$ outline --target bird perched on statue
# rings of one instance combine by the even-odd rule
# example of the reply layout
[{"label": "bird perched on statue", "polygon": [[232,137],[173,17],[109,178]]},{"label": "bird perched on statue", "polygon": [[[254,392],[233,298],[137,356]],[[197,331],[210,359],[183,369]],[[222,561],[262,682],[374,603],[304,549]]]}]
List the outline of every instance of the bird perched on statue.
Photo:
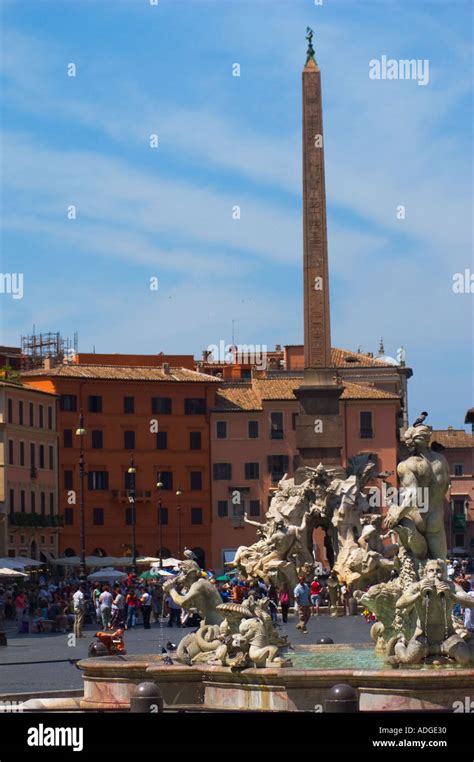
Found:
[{"label": "bird perched on statue", "polygon": [[414,421],[413,426],[414,427],[416,427],[422,425],[428,415],[428,412],[424,411],[422,412],[421,412],[418,418]]},{"label": "bird perched on statue", "polygon": [[166,649],[162,647],[162,654],[163,654],[161,663],[167,665],[173,665],[174,662],[168,654]]},{"label": "bird perched on statue", "polygon": [[395,471],[384,471],[377,474],[377,478],[384,480],[388,479],[388,477],[395,473],[393,472]]},{"label": "bird perched on statue", "polygon": [[[166,645],[166,651],[176,651],[176,645],[170,641],[168,641]],[[164,648],[163,650],[165,650]]]}]

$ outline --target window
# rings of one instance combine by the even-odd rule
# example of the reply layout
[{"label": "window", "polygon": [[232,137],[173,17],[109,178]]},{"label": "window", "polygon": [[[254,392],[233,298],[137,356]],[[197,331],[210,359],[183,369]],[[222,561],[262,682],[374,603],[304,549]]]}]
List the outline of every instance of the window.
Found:
[{"label": "window", "polygon": [[7,413],[8,423],[13,423],[13,400],[9,398],[7,404]]},{"label": "window", "polygon": [[463,498],[454,498],[453,501],[453,513],[456,517],[456,515],[460,515],[465,516],[465,499]]},{"label": "window", "polygon": [[20,425],[23,425],[24,421],[24,405],[23,401],[19,401],[18,404],[18,421]]},{"label": "window", "polygon": [[29,424],[32,428],[34,425],[34,406],[32,402],[30,402],[29,405]]},{"label": "window", "polygon": [[22,440],[21,442],[20,440],[19,447],[20,465],[23,466],[25,465],[25,444]]},{"label": "window", "polygon": [[296,412],[292,413],[292,430],[296,430],[296,428],[298,417],[298,413],[294,413]]},{"label": "window", "polygon": [[108,488],[108,471],[90,471],[88,474],[88,487],[90,491],[107,490]]},{"label": "window", "polygon": [[31,512],[34,513],[36,512],[36,495],[34,491],[31,491],[30,496],[30,498]]},{"label": "window", "polygon": [[184,409],[185,415],[204,415],[206,412],[206,398],[186,398],[185,400]]},{"label": "window", "polygon": [[39,468],[45,469],[45,449],[43,444],[39,444]]},{"label": "window", "polygon": [[97,526],[101,526],[104,525],[104,509],[102,508],[93,508],[93,525]]},{"label": "window", "polygon": [[15,509],[15,494],[14,489],[10,489],[9,492],[9,509],[10,513],[14,513]]},{"label": "window", "polygon": [[230,480],[232,477],[232,465],[229,463],[215,463],[213,466],[213,476],[214,480]]},{"label": "window", "polygon": [[132,396],[124,396],[123,401],[123,412],[126,414],[133,414],[134,412],[134,397]]},{"label": "window", "polygon": [[54,515],[55,503],[55,498],[54,493],[50,493],[49,498],[49,507],[50,515]]},{"label": "window", "polygon": [[219,439],[226,439],[227,437],[227,422],[223,421],[217,421],[216,424],[216,437]]},{"label": "window", "polygon": [[167,449],[167,432],[158,432],[156,435],[156,449],[160,449],[165,450]]},{"label": "window", "polygon": [[54,450],[53,446],[50,445],[48,449],[49,457],[49,461],[48,465],[50,470],[54,470]]},{"label": "window", "polygon": [[190,473],[190,490],[202,490],[202,473],[199,471],[194,471]]},{"label": "window", "polygon": [[131,450],[135,449],[135,432],[133,431],[125,431],[124,434],[124,449]]},{"label": "window", "polygon": [[268,457],[268,469],[271,475],[273,482],[280,481],[288,470],[289,458],[285,455],[272,455]]},{"label": "window", "polygon": [[36,465],[35,450],[35,445],[34,443],[30,443],[30,465],[31,469],[34,469]]},{"label": "window", "polygon": [[249,507],[249,515],[252,516],[260,516],[260,501],[258,500],[250,500]]},{"label": "window", "polygon": [[167,525],[168,523],[168,510],[167,508],[162,506],[161,509],[158,506],[157,513],[157,521],[158,525]]},{"label": "window", "polygon": [[129,507],[125,509],[125,524],[128,525],[132,525],[133,523],[133,508]]},{"label": "window", "polygon": [[64,470],[63,475],[64,484],[64,488],[65,490],[69,490],[73,489],[73,471],[71,470]]},{"label": "window", "polygon": [[46,513],[46,495],[43,491],[40,494],[40,507],[41,515],[45,515]]},{"label": "window", "polygon": [[251,368],[246,368],[248,369],[241,369],[241,379],[251,379],[252,375],[252,371]]},{"label": "window", "polygon": [[217,504],[217,516],[220,517],[227,517],[228,515],[228,501],[224,500],[220,500]]},{"label": "window", "polygon": [[40,428],[44,428],[44,407],[41,403],[39,406],[39,426]]},{"label": "window", "polygon": [[88,398],[88,406],[89,412],[96,413],[102,413],[102,397],[99,395],[90,395]]},{"label": "window", "polygon": [[279,412],[271,412],[271,439],[283,439],[284,435],[283,428],[283,413]]},{"label": "window", "polygon": [[77,412],[77,395],[64,394],[60,396],[60,410],[67,412]]},{"label": "window", "polygon": [[374,434],[373,433],[372,412],[360,412],[360,438],[373,438]]},{"label": "window", "polygon": [[165,397],[153,397],[151,401],[152,405],[152,413],[155,414],[170,415],[172,412],[172,402],[171,398]]},{"label": "window", "polygon": [[157,476],[157,482],[160,481],[162,482],[164,490],[173,490],[173,473],[168,471],[161,471]]},{"label": "window", "polygon": [[51,430],[52,430],[53,426],[53,414],[52,407],[50,406],[48,406],[48,429]]},{"label": "window", "polygon": [[64,524],[65,526],[69,526],[73,525],[73,518],[74,514],[73,513],[73,509],[69,507],[64,509]]},{"label": "window", "polygon": [[455,463],[454,466],[454,476],[463,476],[464,474],[464,467],[462,463]]},{"label": "window", "polygon": [[63,447],[66,448],[71,448],[73,445],[73,433],[71,429],[64,429],[63,432]]},{"label": "window", "polygon": [[254,420],[252,420],[248,422],[248,437],[254,439],[258,438],[259,436],[259,422]]},{"label": "window", "polygon": [[14,444],[13,440],[8,440],[8,461],[9,465],[14,465]]},{"label": "window", "polygon": [[95,449],[102,449],[103,447],[103,434],[102,430],[92,430],[91,435],[91,440],[92,448]]},{"label": "window", "polygon": [[189,435],[189,446],[190,450],[201,450],[202,447],[201,442],[201,432],[190,432]]},{"label": "window", "polygon": [[251,462],[249,463],[245,463],[245,479],[249,480],[254,479],[259,479],[259,462]]},{"label": "window", "polygon": [[202,524],[203,522],[203,513],[202,508],[197,507],[199,508],[191,508],[191,524],[194,525]]}]

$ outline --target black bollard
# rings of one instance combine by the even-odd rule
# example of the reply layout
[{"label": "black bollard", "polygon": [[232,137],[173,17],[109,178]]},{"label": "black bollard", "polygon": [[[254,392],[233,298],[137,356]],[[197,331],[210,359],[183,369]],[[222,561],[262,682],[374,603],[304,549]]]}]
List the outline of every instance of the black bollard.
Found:
[{"label": "black bollard", "polygon": [[334,642],[332,638],[328,637],[321,637],[315,642],[318,644],[322,644],[320,645],[327,644],[334,644]]},{"label": "black bollard", "polygon": [[131,696],[130,701],[130,713],[161,713],[164,711],[163,704],[163,697],[158,687],[153,682],[142,682],[136,687],[134,695]]},{"label": "black bollard", "polygon": [[352,713],[359,712],[359,698],[358,691],[348,684],[336,684],[330,689],[329,697],[324,700],[324,712],[329,713]]},{"label": "black bollard", "polygon": [[358,602],[356,598],[352,597],[350,597],[348,603],[349,615],[353,616],[357,616],[359,612],[358,609]]}]

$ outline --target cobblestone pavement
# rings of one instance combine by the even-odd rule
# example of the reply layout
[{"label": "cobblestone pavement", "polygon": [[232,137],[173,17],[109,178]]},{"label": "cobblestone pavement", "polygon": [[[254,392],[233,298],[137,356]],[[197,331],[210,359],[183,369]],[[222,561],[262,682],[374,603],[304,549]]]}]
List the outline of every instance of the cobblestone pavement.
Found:
[{"label": "cobblestone pavement", "polygon": [[[98,626],[93,624],[86,625],[83,639],[77,640],[75,646],[68,645],[68,635],[60,633],[54,634],[17,634],[15,623],[7,623],[8,646],[0,648],[0,694],[55,690],[81,689],[82,685],[82,673],[69,661],[87,657],[88,648]],[[320,637],[331,637],[335,643],[370,643],[369,626],[361,615],[332,618],[326,615],[310,618],[307,636],[296,630],[297,616],[290,614],[287,625],[283,625],[279,616],[279,623],[288,636],[292,645],[316,643]],[[124,634],[128,654],[160,653],[162,647],[170,640],[175,644],[192,629],[169,627],[165,621],[161,626],[157,623],[153,624],[150,630],[144,630],[142,625]]]}]

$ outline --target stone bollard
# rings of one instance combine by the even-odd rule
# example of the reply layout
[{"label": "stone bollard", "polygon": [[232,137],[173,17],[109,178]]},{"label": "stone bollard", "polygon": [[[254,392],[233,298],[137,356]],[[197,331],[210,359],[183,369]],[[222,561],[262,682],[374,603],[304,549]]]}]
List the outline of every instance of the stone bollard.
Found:
[{"label": "stone bollard", "polygon": [[130,713],[161,713],[164,711],[163,706],[163,697],[158,687],[152,682],[141,682],[136,688],[135,694],[130,697]]},{"label": "stone bollard", "polygon": [[359,698],[358,691],[348,684],[336,684],[330,689],[329,698],[324,699],[324,712],[329,713],[350,713],[359,712]]},{"label": "stone bollard", "polygon": [[334,644],[334,642],[332,638],[328,637],[321,637],[315,642],[319,645],[328,644]]},{"label": "stone bollard", "polygon": [[353,616],[357,616],[359,612],[358,609],[358,603],[356,598],[352,597],[350,597],[348,603],[349,615]]}]

